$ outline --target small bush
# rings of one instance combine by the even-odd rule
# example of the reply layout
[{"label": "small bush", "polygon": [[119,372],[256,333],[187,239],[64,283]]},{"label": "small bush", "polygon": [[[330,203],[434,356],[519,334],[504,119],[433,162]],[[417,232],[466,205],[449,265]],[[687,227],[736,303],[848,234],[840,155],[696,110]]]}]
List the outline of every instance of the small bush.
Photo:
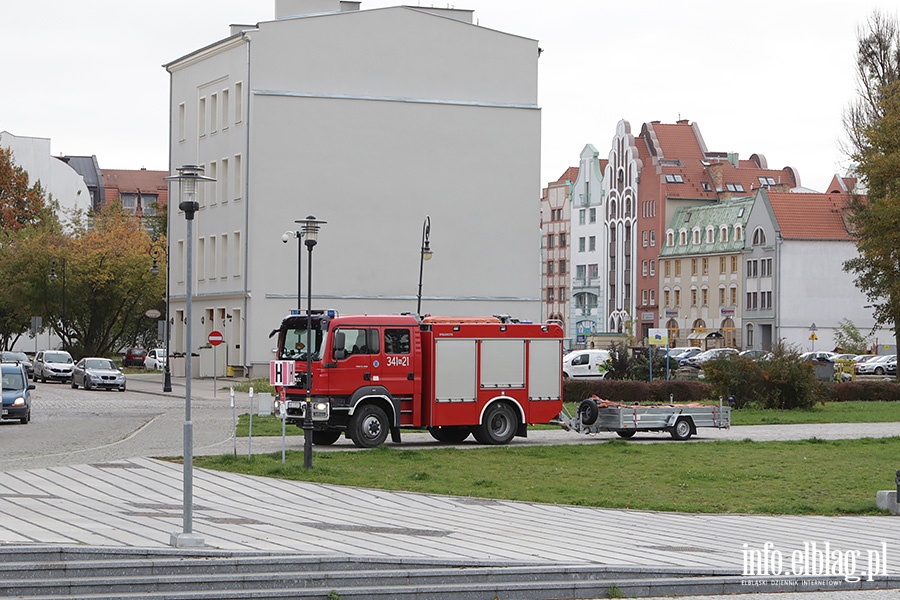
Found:
[{"label": "small bush", "polygon": [[894,381],[883,381],[827,382],[820,384],[820,392],[824,400],[834,402],[859,401],[888,401],[895,402],[900,401],[900,385]]}]

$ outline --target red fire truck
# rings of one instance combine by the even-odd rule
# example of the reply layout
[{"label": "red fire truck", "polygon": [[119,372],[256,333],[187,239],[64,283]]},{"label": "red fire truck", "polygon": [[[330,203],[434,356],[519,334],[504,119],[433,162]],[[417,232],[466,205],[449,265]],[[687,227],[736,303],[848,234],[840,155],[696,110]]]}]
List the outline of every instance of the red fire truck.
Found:
[{"label": "red fire truck", "polygon": [[[472,434],[482,444],[506,444],[515,436],[526,437],[528,424],[547,423],[558,416],[562,407],[562,328],[556,324],[521,323],[506,317],[419,317],[412,315],[368,315],[340,316],[334,311],[314,311],[310,314],[289,314],[271,335],[278,334],[278,361],[294,361],[295,381],[283,388],[287,422],[302,426],[306,409],[307,361],[310,357],[313,444],[334,444],[343,433],[359,447],[375,447],[383,443],[390,432],[393,442],[400,442],[400,428],[426,428],[437,441],[459,443]],[[307,348],[307,322],[311,321],[311,348]]]}]

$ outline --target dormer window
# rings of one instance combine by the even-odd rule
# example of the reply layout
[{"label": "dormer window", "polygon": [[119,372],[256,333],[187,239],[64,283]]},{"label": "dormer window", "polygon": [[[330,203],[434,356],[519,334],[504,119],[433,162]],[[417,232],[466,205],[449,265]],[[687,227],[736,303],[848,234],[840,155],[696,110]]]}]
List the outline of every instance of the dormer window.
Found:
[{"label": "dormer window", "polygon": [[693,244],[698,245],[700,244],[700,232],[699,228],[695,228],[692,232],[693,236]]},{"label": "dormer window", "polygon": [[708,227],[706,231],[706,243],[709,244],[713,244],[714,242],[714,230],[712,227]]},{"label": "dormer window", "polygon": [[674,232],[672,231],[667,231],[666,236],[666,243],[667,247],[674,247]]},{"label": "dormer window", "polygon": [[758,228],[753,231],[752,246],[764,246],[766,243],[766,236],[764,231],[762,228]]},{"label": "dormer window", "polygon": [[720,229],[720,236],[719,241],[722,242],[727,242],[728,240],[728,230],[727,226],[723,225]]},{"label": "dormer window", "polygon": [[679,240],[680,238],[679,244],[683,246],[687,245],[687,232],[686,230],[682,230],[678,233],[680,233]]}]

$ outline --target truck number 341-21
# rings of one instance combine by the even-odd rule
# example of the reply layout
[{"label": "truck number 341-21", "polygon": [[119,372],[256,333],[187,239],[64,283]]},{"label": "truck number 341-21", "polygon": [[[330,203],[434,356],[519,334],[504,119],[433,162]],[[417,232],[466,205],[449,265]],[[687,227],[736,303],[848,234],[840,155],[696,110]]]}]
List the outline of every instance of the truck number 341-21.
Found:
[{"label": "truck number 341-21", "polygon": [[409,356],[387,356],[387,365],[395,367],[408,367],[410,363],[410,359]]}]

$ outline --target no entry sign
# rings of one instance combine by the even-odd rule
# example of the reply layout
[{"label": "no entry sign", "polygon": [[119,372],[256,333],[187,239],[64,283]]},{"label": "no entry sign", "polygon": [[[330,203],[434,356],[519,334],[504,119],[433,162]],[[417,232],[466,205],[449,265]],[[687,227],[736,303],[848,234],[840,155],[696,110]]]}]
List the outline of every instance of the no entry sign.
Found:
[{"label": "no entry sign", "polygon": [[222,333],[218,331],[212,331],[208,336],[208,341],[210,345],[214,347],[220,345],[224,341],[224,337]]}]

